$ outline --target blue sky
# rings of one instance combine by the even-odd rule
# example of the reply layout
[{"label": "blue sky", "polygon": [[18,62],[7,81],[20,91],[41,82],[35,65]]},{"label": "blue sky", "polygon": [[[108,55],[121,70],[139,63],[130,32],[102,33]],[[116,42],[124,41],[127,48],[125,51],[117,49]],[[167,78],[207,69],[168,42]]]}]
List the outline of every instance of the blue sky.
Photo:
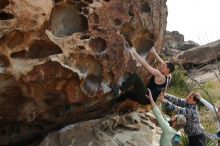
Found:
[{"label": "blue sky", "polygon": [[220,0],[167,0],[168,10],[168,19],[167,30],[171,31],[176,30],[185,35],[185,41],[190,40],[192,40],[200,44],[204,44],[220,39]]}]

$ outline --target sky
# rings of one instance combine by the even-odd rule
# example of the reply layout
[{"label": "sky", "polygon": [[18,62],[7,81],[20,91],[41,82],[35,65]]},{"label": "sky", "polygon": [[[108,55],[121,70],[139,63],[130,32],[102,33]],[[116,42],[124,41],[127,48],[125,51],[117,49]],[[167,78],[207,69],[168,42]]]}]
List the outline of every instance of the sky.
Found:
[{"label": "sky", "polygon": [[168,12],[168,16],[167,29],[168,31],[172,31],[176,30],[183,34],[185,38],[185,41],[190,40],[192,40],[200,44],[204,44],[220,39],[220,0],[167,0]]}]

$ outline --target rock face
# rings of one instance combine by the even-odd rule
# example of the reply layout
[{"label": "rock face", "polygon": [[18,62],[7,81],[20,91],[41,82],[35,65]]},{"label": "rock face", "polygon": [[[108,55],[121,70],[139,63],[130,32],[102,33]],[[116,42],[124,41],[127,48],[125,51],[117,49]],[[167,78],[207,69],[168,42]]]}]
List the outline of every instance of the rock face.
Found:
[{"label": "rock face", "polygon": [[200,83],[206,83],[204,82],[214,81],[219,82],[220,80],[220,63],[219,61],[212,64],[210,64],[200,67],[195,67],[189,70],[189,72],[192,78],[196,80]]},{"label": "rock face", "polygon": [[213,42],[206,45],[201,46],[197,47],[195,47],[186,51],[181,52],[181,53],[174,58],[174,59],[176,63],[180,63],[187,68],[191,68],[191,67],[205,64],[209,63],[214,60],[214,61],[218,59],[219,59],[220,55],[220,40]]},{"label": "rock face", "polygon": [[109,117],[96,120],[93,120],[75,124],[74,125],[70,125],[62,129],[57,132],[53,132],[48,135],[40,145],[41,146],[73,146],[71,145],[78,146],[119,146],[123,145],[130,146],[159,146],[159,140],[161,132],[159,128],[155,126],[151,119],[155,120],[153,116],[148,114],[133,112],[122,116],[117,115]]},{"label": "rock face", "polygon": [[179,45],[182,45],[184,42],[184,35],[179,33],[178,31],[174,31],[170,32],[171,31],[166,31],[164,38],[165,46],[169,48],[174,49]]},{"label": "rock face", "polygon": [[0,145],[26,145],[43,136],[53,129],[59,128],[70,123],[89,119],[102,116],[109,112],[110,108],[110,101],[114,98],[111,92],[110,84],[120,84],[128,73],[137,72],[144,77],[145,81],[148,81],[149,75],[143,68],[136,66],[136,61],[132,59],[131,55],[124,45],[125,41],[136,48],[138,53],[143,56],[147,56],[147,61],[152,62],[155,57],[148,55],[148,51],[154,44],[156,48],[160,49],[163,42],[163,38],[166,27],[167,9],[166,4],[166,0],[139,0],[133,1],[101,0],[22,0],[0,0],[0,124]]},{"label": "rock face", "polygon": [[177,49],[183,50],[187,50],[192,48],[197,47],[200,45],[195,42],[190,40],[183,43],[183,44],[177,47]]},{"label": "rock face", "polygon": [[178,55],[181,51],[175,49],[167,48],[169,47],[164,47],[163,52],[163,54],[169,57],[172,57]]},{"label": "rock face", "polygon": [[196,80],[201,83],[204,83],[208,81],[220,81],[220,70],[219,66],[220,50],[220,40],[213,42],[203,46],[195,47],[191,49],[184,51],[177,55],[172,58],[175,63],[178,64],[182,64],[183,67],[188,70],[192,77]]},{"label": "rock face", "polygon": [[190,40],[188,41],[184,41],[184,35],[180,33],[177,31],[171,31],[173,32],[166,31],[164,38],[165,49],[166,48],[168,49],[166,50],[165,51],[166,54],[167,52],[168,56],[170,52],[172,56],[173,54],[171,53],[177,54],[172,51],[181,50],[179,51],[187,50],[191,48],[199,46],[200,45]]}]

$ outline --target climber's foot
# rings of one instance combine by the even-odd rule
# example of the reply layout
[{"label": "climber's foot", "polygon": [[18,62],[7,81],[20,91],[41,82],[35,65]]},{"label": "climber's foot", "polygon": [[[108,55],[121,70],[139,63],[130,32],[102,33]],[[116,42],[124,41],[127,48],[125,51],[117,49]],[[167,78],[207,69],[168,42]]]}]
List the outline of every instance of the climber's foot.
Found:
[{"label": "climber's foot", "polygon": [[112,90],[115,97],[119,97],[120,93],[121,93],[120,88],[120,87],[114,84],[115,85],[112,85],[110,86]]}]

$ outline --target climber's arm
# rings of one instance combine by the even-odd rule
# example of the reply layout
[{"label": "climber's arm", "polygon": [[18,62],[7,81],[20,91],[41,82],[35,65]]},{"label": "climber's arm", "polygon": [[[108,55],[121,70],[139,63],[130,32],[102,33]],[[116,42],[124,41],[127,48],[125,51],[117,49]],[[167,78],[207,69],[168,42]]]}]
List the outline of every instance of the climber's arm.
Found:
[{"label": "climber's arm", "polygon": [[138,62],[142,65],[153,75],[157,77],[162,77],[163,79],[164,75],[162,75],[160,71],[156,69],[151,66],[138,54],[134,48],[132,48],[132,52],[134,56],[138,61]]},{"label": "climber's arm", "polygon": [[218,113],[218,109],[213,106],[215,105],[213,105],[206,100],[198,93],[194,93],[195,97],[201,101],[199,102],[201,102],[210,110],[214,112],[217,111]]},{"label": "climber's arm", "polygon": [[154,53],[154,55],[161,64],[164,64],[165,62],[158,54],[156,51],[156,50],[153,46],[150,51],[153,55]]}]

